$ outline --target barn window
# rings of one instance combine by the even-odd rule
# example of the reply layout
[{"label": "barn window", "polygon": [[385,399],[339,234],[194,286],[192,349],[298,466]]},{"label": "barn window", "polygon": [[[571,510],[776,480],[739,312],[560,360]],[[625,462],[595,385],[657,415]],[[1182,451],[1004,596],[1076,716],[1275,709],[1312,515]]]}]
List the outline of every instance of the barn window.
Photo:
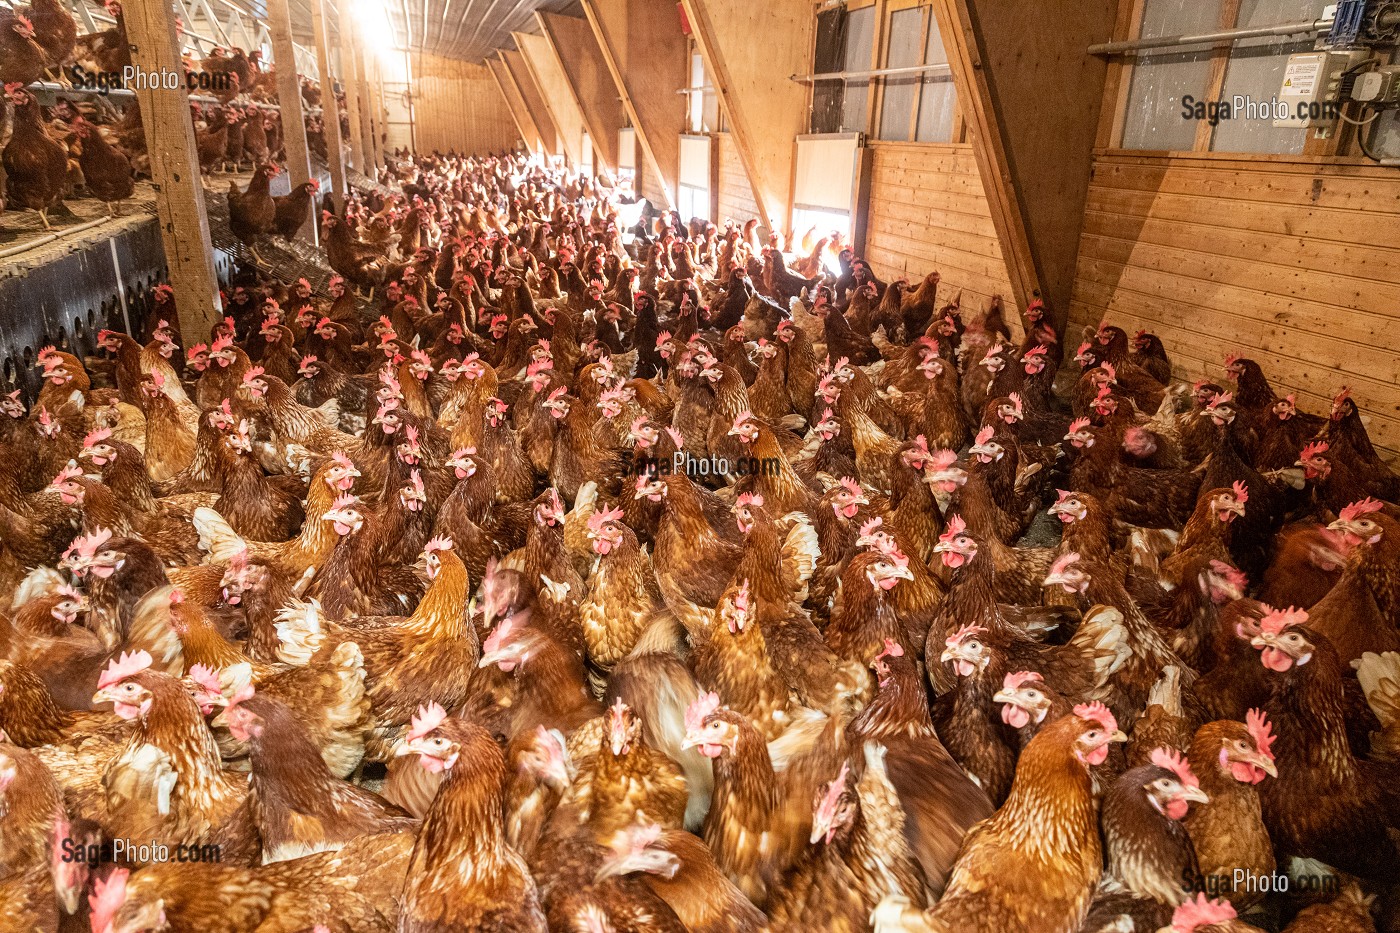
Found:
[{"label": "barn window", "polygon": [[687,121],[689,133],[697,133],[721,132],[718,97],[706,71],[701,53],[692,44],[689,71]]},{"label": "barn window", "polygon": [[956,101],[948,60],[939,28],[931,5],[904,5],[894,2],[887,21],[883,69],[924,69],[919,71],[883,75],[878,138],[893,141],[945,142],[952,141]]},{"label": "barn window", "polygon": [[682,135],[680,139],[678,199],[677,210],[683,221],[693,218],[712,220],[711,201],[711,162],[713,147],[713,138],[706,135]]},{"label": "barn window", "polygon": [[[1186,114],[1187,99],[1208,104],[1242,97],[1257,102],[1273,101],[1280,89],[1288,55],[1313,48],[1311,40],[1298,41],[1284,38],[1253,38],[1228,44],[1180,46],[1144,51],[1131,59],[1131,77],[1122,122],[1121,145],[1124,149],[1294,154],[1302,152],[1307,132],[1306,128],[1274,127],[1271,119],[1222,119],[1214,126]],[[1131,38],[1156,38],[1318,20],[1326,4],[1325,0],[1142,0],[1142,15]]]},{"label": "barn window", "polygon": [[[814,71],[816,75],[866,72],[874,68],[876,8],[873,3],[855,8],[843,6],[827,9],[818,14]],[[871,78],[814,80],[813,85],[810,130],[812,134],[851,132],[867,132]]]}]

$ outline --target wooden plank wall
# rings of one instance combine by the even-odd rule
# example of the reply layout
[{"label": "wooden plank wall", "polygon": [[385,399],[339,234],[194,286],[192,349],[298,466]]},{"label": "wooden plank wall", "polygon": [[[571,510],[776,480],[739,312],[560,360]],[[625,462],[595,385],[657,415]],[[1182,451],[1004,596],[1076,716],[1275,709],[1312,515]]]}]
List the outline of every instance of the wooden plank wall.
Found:
[{"label": "wooden plank wall", "polygon": [[418,149],[423,152],[455,148],[458,152],[471,153],[497,152],[513,148],[519,140],[520,134],[501,92],[486,66],[416,52],[413,56],[415,133]]},{"label": "wooden plank wall", "polygon": [[934,269],[941,274],[940,296],[949,299],[962,290],[964,312],[976,313],[985,308],[992,297],[1000,294],[1007,309],[1006,319],[1015,332],[1020,327],[1008,273],[971,144],[915,144],[874,141],[866,241],[863,254],[880,277],[887,280],[904,276],[915,284]]},{"label": "wooden plank wall", "polygon": [[730,133],[717,133],[718,180],[718,210],[717,223],[721,225],[727,220],[734,220],[741,223],[760,216],[755,197],[737,145]]},{"label": "wooden plank wall", "polygon": [[1131,331],[1146,327],[1161,336],[1182,379],[1222,378],[1223,354],[1234,351],[1258,361],[1278,393],[1297,392],[1299,407],[1324,415],[1340,386],[1350,385],[1376,445],[1400,451],[1400,357],[1395,348],[1400,329],[1400,177],[1391,169],[1335,161],[1330,164],[1289,157],[1228,158],[1105,151],[1097,156],[1089,194],[1071,313],[1070,347],[1077,344],[1081,326],[1096,326],[1102,317]]},{"label": "wooden plank wall", "polygon": [[661,179],[656,171],[645,158],[640,158],[636,169],[637,175],[635,183],[637,193],[648,200],[657,210],[665,210],[667,203]]}]

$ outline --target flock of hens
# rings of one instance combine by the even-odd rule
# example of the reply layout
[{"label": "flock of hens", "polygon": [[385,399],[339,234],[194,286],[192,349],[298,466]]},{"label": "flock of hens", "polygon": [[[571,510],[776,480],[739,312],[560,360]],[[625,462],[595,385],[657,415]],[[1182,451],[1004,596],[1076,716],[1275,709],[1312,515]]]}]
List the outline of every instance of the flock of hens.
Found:
[{"label": "flock of hens", "polygon": [[[398,163],[392,181],[322,216],[330,294],[241,271],[211,332],[182,334],[171,290],[160,287],[144,338],[105,330],[92,358],[45,347],[37,398],[0,397],[0,586],[12,595],[0,619],[0,932],[343,933],[377,931],[1124,933],[1350,932],[1400,929],[1400,487],[1345,389],[1321,417],[1276,394],[1255,361],[1225,357],[1219,383],[1177,384],[1160,340],[1103,323],[1073,352],[1039,302],[1014,337],[999,302],[967,314],[938,280],[884,282],[835,237],[761,241],[754,226],[683,224],[669,213],[631,229],[601,186],[521,157],[432,156]],[[264,169],[230,214],[251,241],[267,234]]]},{"label": "flock of hens", "polygon": [[[107,0],[106,9],[115,24],[100,32],[78,35],[73,18],[61,0],[33,0],[31,7],[0,7],[0,156],[5,182],[0,197],[0,209],[37,211],[45,228],[51,227],[49,212],[76,194],[101,200],[113,214],[135,193],[136,178],[149,176],[149,155],[139,107],[132,101],[120,110],[101,95],[76,103],[65,99],[45,109],[27,85],[43,80],[74,84],[74,76],[113,76],[132,64],[122,8],[118,0]],[[201,60],[185,57],[186,72],[201,75],[214,100],[190,104],[199,164],[205,174],[249,166],[255,173],[251,186],[255,198],[268,192],[267,179],[283,152],[281,117],[277,102],[275,69],[263,67],[259,52],[214,49]],[[308,216],[315,185],[303,185],[276,200],[276,211],[239,210],[243,195],[232,182],[229,191],[230,213],[239,215],[233,232],[248,240],[270,233],[293,236]],[[323,161],[327,155],[323,121],[318,111],[304,117],[309,149]],[[317,83],[302,78],[300,95],[307,106],[318,107],[322,97]],[[348,118],[341,116],[343,132],[349,134]]]}]

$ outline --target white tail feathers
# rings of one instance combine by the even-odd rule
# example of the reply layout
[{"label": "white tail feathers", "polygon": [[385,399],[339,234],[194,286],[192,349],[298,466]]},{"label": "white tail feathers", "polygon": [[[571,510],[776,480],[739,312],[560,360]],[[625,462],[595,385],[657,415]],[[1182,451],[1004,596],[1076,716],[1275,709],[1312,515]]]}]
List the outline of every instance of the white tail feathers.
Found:
[{"label": "white tail feathers", "polygon": [[1168,714],[1179,717],[1183,715],[1181,700],[1181,669],[1175,665],[1166,665],[1160,677],[1150,690],[1148,704],[1160,706]]},{"label": "white tail feathers", "polygon": [[325,637],[321,608],[317,600],[311,599],[306,601],[295,600],[278,612],[275,626],[279,643],[276,650],[279,660],[295,666],[305,666],[321,647]]},{"label": "white tail feathers", "polygon": [[1386,652],[1381,654],[1366,652],[1356,664],[1357,675],[1368,703],[1384,729],[1390,729],[1400,722],[1400,652]]},{"label": "white tail feathers", "polygon": [[166,585],[152,589],[138,601],[134,608],[126,640],[128,650],[144,649],[152,655],[154,669],[178,676],[184,672],[183,643],[171,624],[170,597],[174,587]]},{"label": "white tail feathers", "polygon": [[11,610],[17,610],[32,600],[47,595],[66,582],[63,576],[55,569],[47,566],[39,566],[26,575],[11,598]]},{"label": "white tail feathers", "polygon": [[1095,699],[1102,699],[1098,694],[1106,691],[1107,682],[1123,665],[1131,654],[1127,631],[1123,623],[1123,613],[1114,607],[1098,605],[1088,611],[1070,642],[1093,661],[1095,673]]},{"label": "white tail feathers", "polygon": [[793,590],[792,601],[800,604],[806,601],[808,584],[821,558],[821,551],[817,533],[809,517],[802,512],[791,512],[783,517],[783,521],[790,524],[781,549],[781,564],[785,581]]},{"label": "white tail feathers", "polygon": [[199,507],[194,512],[193,523],[199,536],[199,548],[209,553],[212,562],[227,562],[240,552],[247,551],[247,544],[218,512],[209,507]]}]

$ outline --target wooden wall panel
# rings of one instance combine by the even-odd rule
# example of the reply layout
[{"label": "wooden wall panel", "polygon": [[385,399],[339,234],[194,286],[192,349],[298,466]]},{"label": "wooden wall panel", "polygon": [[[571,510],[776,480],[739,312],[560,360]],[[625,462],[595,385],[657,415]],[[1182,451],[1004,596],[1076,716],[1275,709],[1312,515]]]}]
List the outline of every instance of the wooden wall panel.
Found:
[{"label": "wooden wall panel", "polygon": [[513,148],[520,139],[520,132],[496,82],[487,66],[420,53],[413,53],[415,138],[420,152],[455,150],[467,154],[497,152]]},{"label": "wooden wall panel", "polygon": [[640,159],[637,168],[637,178],[635,184],[637,193],[648,200],[658,210],[665,209],[669,202],[666,193],[662,180],[653,166],[647,159]]},{"label": "wooden wall panel", "polygon": [[787,231],[791,224],[792,181],[796,136],[806,131],[809,90],[805,85],[788,80],[788,76],[810,71],[815,28],[812,3],[807,0],[767,0],[761,4],[746,0],[681,0],[682,6],[729,123],[733,138],[753,188],[761,221],[779,231]]},{"label": "wooden wall panel", "polygon": [[571,165],[576,168],[582,163],[582,146],[585,127],[582,114],[570,88],[569,82],[548,39],[543,36],[521,33],[512,33],[528,70],[555,125],[557,140],[563,153]]},{"label": "wooden wall panel", "polygon": [[595,165],[595,172],[615,170],[618,164],[618,135],[626,120],[617,88],[589,22],[583,18],[562,15],[536,10],[536,17],[567,81],[570,93],[577,104],[600,164]]},{"label": "wooden wall panel", "polygon": [[657,184],[649,198],[659,205],[673,204],[667,195],[675,195],[679,165],[679,135],[686,130],[685,100],[676,92],[687,84],[688,43],[681,26],[678,6],[671,0],[584,0],[583,6],[638,138],[639,170],[645,163]]},{"label": "wooden wall panel", "polygon": [[522,53],[517,50],[498,50],[499,59],[505,66],[506,71],[514,81],[523,101],[533,120],[546,154],[555,155],[561,152],[557,137],[557,129],[537,85],[526,64]]},{"label": "wooden wall panel", "polygon": [[528,148],[537,152],[543,151],[543,144],[533,117],[526,105],[518,87],[504,62],[498,58],[487,59],[487,65],[502,94],[506,101],[513,118]]},{"label": "wooden wall panel", "polygon": [[1129,330],[1150,329],[1162,338],[1182,379],[1223,378],[1223,355],[1233,351],[1258,361],[1279,393],[1297,392],[1301,408],[1323,414],[1341,385],[1350,385],[1358,404],[1370,418],[1371,438],[1392,453],[1400,449],[1400,354],[1395,352],[1400,316],[1400,176],[1385,168],[1277,157],[1250,159],[1148,155],[1107,151],[1096,158],[1082,238],[1067,346],[1077,344],[1081,326],[1096,326],[1103,317]]},{"label": "wooden wall panel", "polygon": [[758,205],[738,148],[730,133],[716,134],[718,167],[718,211],[717,222],[722,225],[725,220],[734,220],[741,223],[760,216]]},{"label": "wooden wall panel", "polygon": [[[914,144],[873,142],[866,242],[862,253],[882,279],[905,277],[915,284],[932,270],[941,274],[940,298],[950,300],[961,290],[965,314],[976,314],[985,308],[993,296],[1001,296],[1009,311],[1013,303],[1010,279],[979,172],[978,162],[970,144]],[[1007,323],[1017,332],[1020,320],[1008,312]]]}]

